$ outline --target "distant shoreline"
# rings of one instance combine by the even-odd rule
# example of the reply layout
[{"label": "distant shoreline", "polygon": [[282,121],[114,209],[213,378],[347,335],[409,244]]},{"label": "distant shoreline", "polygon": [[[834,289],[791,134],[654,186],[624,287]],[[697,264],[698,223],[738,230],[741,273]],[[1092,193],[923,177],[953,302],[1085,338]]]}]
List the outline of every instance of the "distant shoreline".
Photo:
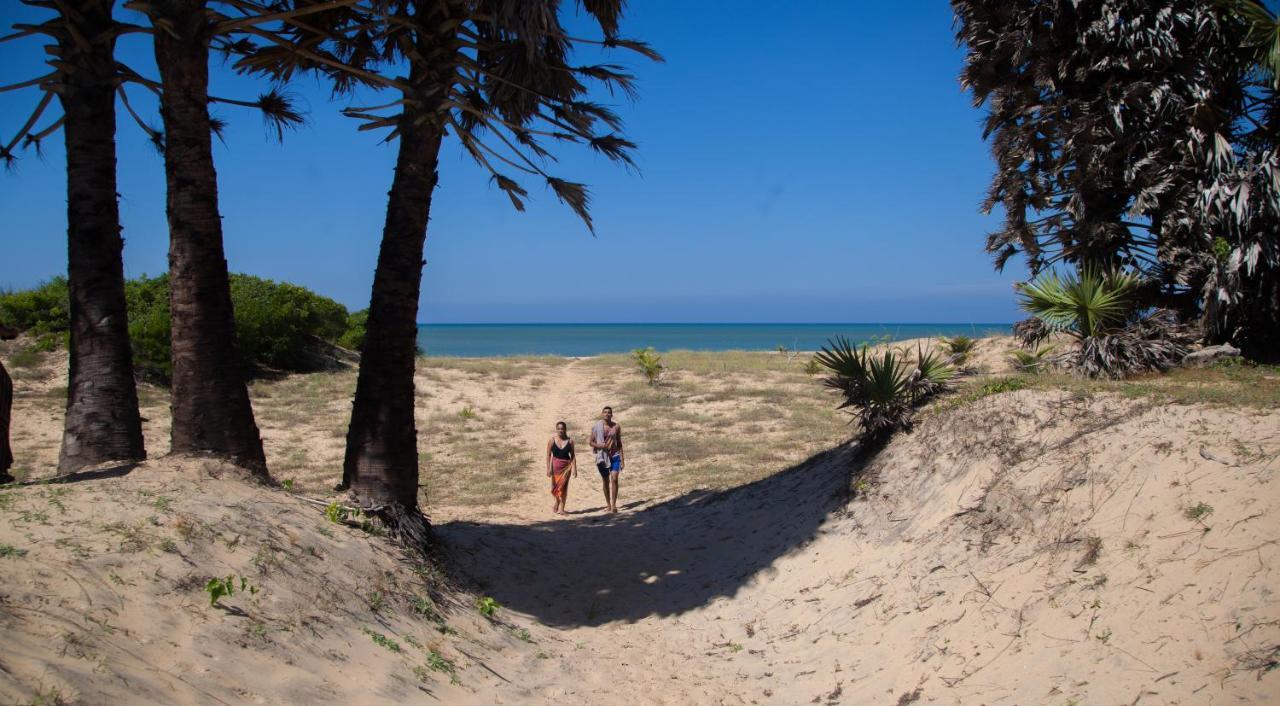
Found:
[{"label": "distant shoreline", "polygon": [[817,350],[831,340],[842,336],[855,344],[884,342],[963,335],[975,338],[1011,334],[1013,324],[991,323],[940,324],[857,323],[761,324],[716,323],[712,324],[676,323],[649,324],[419,324],[417,344],[427,357],[478,357],[541,356],[580,357],[629,352],[636,349],[651,347],[661,352],[678,350],[701,351],[775,351],[782,347],[795,352]]}]

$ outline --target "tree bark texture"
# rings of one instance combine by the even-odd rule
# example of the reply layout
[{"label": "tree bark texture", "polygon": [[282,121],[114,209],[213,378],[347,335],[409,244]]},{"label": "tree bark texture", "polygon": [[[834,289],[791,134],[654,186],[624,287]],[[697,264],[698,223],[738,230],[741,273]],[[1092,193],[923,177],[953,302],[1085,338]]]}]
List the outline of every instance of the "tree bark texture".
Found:
[{"label": "tree bark texture", "polygon": [[10,427],[13,396],[13,387],[11,379],[3,365],[0,363],[0,484],[14,481],[9,472],[14,460],[10,444]]},{"label": "tree bark texture", "polygon": [[211,151],[211,127],[208,109],[208,24],[203,0],[173,0],[163,5],[163,18],[154,17],[156,58],[162,81],[161,113],[165,131],[165,166],[170,244],[169,256],[172,358],[171,447],[174,453],[206,454],[223,457],[265,476],[265,456],[246,387],[245,374],[233,348],[234,319],[218,204],[217,179]]},{"label": "tree bark texture", "polygon": [[417,316],[426,234],[432,193],[437,183],[437,159],[443,131],[428,120],[415,125],[406,115],[399,138],[399,151],[376,269],[344,463],[344,483],[363,507],[398,506],[407,509],[417,509],[418,469],[417,437],[414,414]]},{"label": "tree bark texture", "polygon": [[116,176],[113,34],[110,0],[80,3],[76,13],[65,13],[70,28],[57,47],[61,61],[71,66],[59,96],[66,118],[64,129],[67,165],[68,273],[70,296],[70,369],[64,431],[59,460],[59,471],[68,472],[109,461],[132,461],[146,458],[128,334]]}]

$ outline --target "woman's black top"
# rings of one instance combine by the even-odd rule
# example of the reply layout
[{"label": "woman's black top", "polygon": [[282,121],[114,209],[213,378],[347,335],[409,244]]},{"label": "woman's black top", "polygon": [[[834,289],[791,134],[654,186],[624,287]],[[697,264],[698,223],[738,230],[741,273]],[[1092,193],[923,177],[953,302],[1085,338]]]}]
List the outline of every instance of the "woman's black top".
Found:
[{"label": "woman's black top", "polygon": [[553,438],[551,445],[551,453],[553,457],[567,461],[572,460],[573,448],[573,444],[572,440],[567,441],[562,449]]}]

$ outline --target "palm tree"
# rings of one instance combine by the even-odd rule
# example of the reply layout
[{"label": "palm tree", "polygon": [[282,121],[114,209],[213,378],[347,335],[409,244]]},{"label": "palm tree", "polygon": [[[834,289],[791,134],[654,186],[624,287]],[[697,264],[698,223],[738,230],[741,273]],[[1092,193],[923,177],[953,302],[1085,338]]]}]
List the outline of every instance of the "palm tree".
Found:
[{"label": "palm tree", "polygon": [[[13,396],[13,388],[12,381],[2,363],[0,363],[0,484],[13,482],[14,478],[9,472],[14,460],[10,444],[10,432],[11,411]],[[8,340],[17,336],[17,331],[0,324],[0,340]]]},{"label": "palm tree", "polygon": [[[293,43],[260,35],[260,48],[239,61],[240,68],[286,79],[297,69],[317,70],[331,77],[339,93],[359,84],[394,91],[396,99],[381,107],[348,109],[347,114],[366,122],[361,129],[389,128],[399,144],[372,291],[344,464],[343,484],[362,507],[373,509],[415,538],[426,528],[417,507],[418,461],[413,380],[423,253],[441,142],[451,132],[520,211],[529,193],[507,170],[540,179],[591,228],[587,187],[549,175],[542,165],[552,156],[542,141],[579,142],[629,166],[632,144],[617,133],[621,122],[611,109],[583,99],[586,80],[599,81],[632,97],[634,77],[612,64],[576,66],[568,58],[575,43],[622,48],[660,59],[646,44],[617,37],[622,0],[595,0],[582,4],[605,35],[597,41],[572,36],[559,24],[560,0],[483,1],[445,0],[369,0],[361,5],[296,23]],[[407,63],[408,76],[388,76],[376,71],[381,65]]]},{"label": "palm tree", "polygon": [[214,43],[229,49],[233,44],[229,37],[251,30],[274,38],[280,23],[352,3],[356,0],[300,0],[288,6],[266,0],[223,0],[217,3],[237,13],[233,16],[217,11],[208,0],[132,0],[125,5],[146,15],[151,22],[156,61],[161,76],[158,84],[133,74],[130,78],[156,91],[160,99],[170,241],[169,261],[172,362],[172,452],[208,454],[226,458],[265,477],[267,464],[245,384],[245,374],[233,350],[234,320],[218,203],[217,180],[212,157],[212,134],[221,126],[209,115],[209,102],[223,102],[258,108],[282,137],[283,129],[303,120],[281,93],[272,89],[253,102],[214,97],[208,94],[208,68],[210,48]]},{"label": "palm tree", "polygon": [[[112,0],[87,0],[72,7],[59,3],[44,4],[57,14],[38,25],[18,25],[12,38],[41,34],[52,38],[53,72],[18,85],[38,85],[45,90],[38,106],[22,130],[0,149],[0,157],[10,161],[19,139],[35,144],[61,126],[64,132],[67,164],[68,281],[70,297],[69,376],[64,431],[58,466],[63,473],[110,461],[132,461],[146,458],[128,336],[116,177],[115,130],[115,102],[119,73],[114,55],[115,41],[127,28],[112,17]],[[55,94],[64,115],[44,129],[34,127]]]},{"label": "palm tree", "polygon": [[1186,351],[1182,343],[1183,335],[1170,314],[1163,310],[1142,312],[1135,295],[1143,281],[1137,274],[1126,272],[1105,273],[1097,269],[1088,267],[1062,277],[1055,271],[1044,272],[1034,281],[1018,285],[1020,306],[1040,321],[1048,334],[1061,333],[1076,338],[1076,353],[1065,361],[1088,376],[1120,377],[1146,370],[1163,370],[1180,361]]},{"label": "palm tree", "polygon": [[1199,184],[1203,195],[1197,205],[1208,216],[1209,226],[1187,234],[1179,275],[1190,283],[1203,282],[1199,292],[1204,302],[1203,328],[1210,341],[1231,341],[1240,347],[1245,355],[1256,360],[1280,361],[1280,239],[1275,236],[1280,227],[1280,70],[1280,17],[1256,0],[1216,0],[1218,4],[1239,21],[1243,34],[1236,49],[1247,67],[1241,78],[1244,88],[1241,110],[1226,143],[1212,152],[1211,172]]}]

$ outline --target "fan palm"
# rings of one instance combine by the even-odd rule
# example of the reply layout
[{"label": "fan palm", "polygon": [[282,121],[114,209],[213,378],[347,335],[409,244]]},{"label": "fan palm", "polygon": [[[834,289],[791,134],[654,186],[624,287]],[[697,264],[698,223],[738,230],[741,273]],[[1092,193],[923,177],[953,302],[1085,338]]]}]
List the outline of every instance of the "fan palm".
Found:
[{"label": "fan palm", "polygon": [[958,335],[953,337],[944,337],[940,338],[941,343],[945,346],[950,354],[950,362],[956,365],[963,365],[976,346],[977,341],[969,336],[962,335]]},{"label": "fan palm", "polygon": [[1010,364],[1018,371],[1033,374],[1038,374],[1046,370],[1050,362],[1047,355],[1054,349],[1053,345],[1045,347],[1038,347],[1033,350],[1014,350],[1009,357]]},{"label": "fan palm", "polygon": [[1090,376],[1120,377],[1143,370],[1162,370],[1177,362],[1186,351],[1182,343],[1183,333],[1174,316],[1167,311],[1156,310],[1141,316],[1134,296],[1141,282],[1135,274],[1122,272],[1105,273],[1086,267],[1077,274],[1059,275],[1055,272],[1044,273],[1035,280],[1018,286],[1021,307],[1035,316],[1048,332],[1068,334],[1077,340],[1075,355],[1067,360],[1081,372]]},{"label": "fan palm", "polygon": [[955,371],[938,353],[918,349],[915,365],[911,365],[901,353],[891,349],[873,354],[867,346],[854,347],[844,336],[830,340],[813,359],[832,373],[822,383],[839,391],[845,399],[839,408],[857,408],[860,425],[871,438],[881,438],[896,429],[910,428],[914,406],[944,388]]},{"label": "fan palm", "polygon": [[1080,339],[1099,336],[1121,327],[1129,318],[1135,307],[1133,295],[1141,280],[1133,273],[1121,272],[1105,274],[1094,268],[1086,267],[1079,272],[1062,276],[1053,271],[1044,273],[1031,282],[1018,285],[1019,305],[1040,320],[1051,332],[1068,334]]}]

